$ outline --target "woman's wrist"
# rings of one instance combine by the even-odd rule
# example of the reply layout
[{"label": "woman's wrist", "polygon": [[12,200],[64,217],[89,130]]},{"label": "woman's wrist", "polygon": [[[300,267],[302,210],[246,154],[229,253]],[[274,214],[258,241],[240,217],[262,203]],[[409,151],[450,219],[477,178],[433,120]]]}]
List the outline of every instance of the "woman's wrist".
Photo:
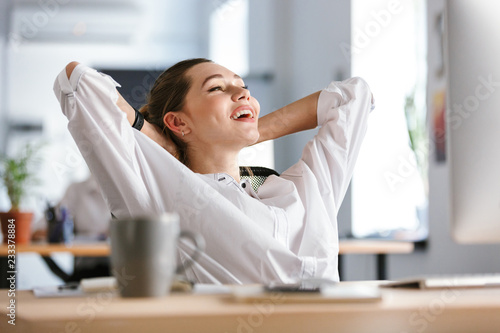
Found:
[{"label": "woman's wrist", "polygon": [[140,131],[141,131],[142,128],[145,122],[144,117],[141,112],[140,112],[134,108],[135,114],[135,119],[132,125],[132,127]]}]

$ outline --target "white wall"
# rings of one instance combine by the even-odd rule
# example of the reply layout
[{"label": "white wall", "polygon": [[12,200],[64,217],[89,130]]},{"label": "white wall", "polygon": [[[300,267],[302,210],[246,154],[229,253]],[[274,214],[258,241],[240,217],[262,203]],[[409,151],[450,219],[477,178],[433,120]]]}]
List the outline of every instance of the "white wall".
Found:
[{"label": "white wall", "polygon": [[[350,75],[350,60],[344,57],[339,46],[342,42],[349,43],[350,39],[350,2],[346,0],[337,1],[321,0],[310,1],[292,0],[274,0],[275,11],[273,32],[275,41],[274,56],[274,67],[276,75],[274,108],[278,108],[295,100],[306,96],[327,86],[330,81],[346,78]],[[300,158],[302,147],[317,131],[310,131],[277,140],[275,145],[276,169],[281,173]]]},{"label": "white wall", "polygon": [[[7,36],[9,24],[9,16],[11,4],[11,1],[2,1],[0,4],[0,154],[5,153],[6,147],[6,139],[8,127],[5,121],[7,112],[7,83],[8,85],[6,74],[8,65],[6,61],[7,57]],[[6,191],[0,191],[0,210],[8,209],[8,197]]]},{"label": "white wall", "polygon": [[[10,1],[2,1],[0,4],[0,119],[3,119],[3,116],[6,112],[6,88],[7,84],[6,79],[6,71],[7,65],[6,60],[7,50],[6,46],[7,40],[7,34],[9,23],[9,13]],[[6,131],[5,124],[1,121],[0,128],[0,153],[4,151],[5,147],[5,138],[4,136]]]}]

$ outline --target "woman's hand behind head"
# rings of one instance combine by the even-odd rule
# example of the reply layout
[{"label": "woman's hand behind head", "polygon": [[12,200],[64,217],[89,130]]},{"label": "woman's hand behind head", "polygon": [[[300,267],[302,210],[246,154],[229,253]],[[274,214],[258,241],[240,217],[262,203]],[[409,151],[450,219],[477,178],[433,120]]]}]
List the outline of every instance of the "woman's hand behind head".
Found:
[{"label": "woman's hand behind head", "polygon": [[177,150],[177,147],[172,140],[169,135],[167,131],[163,131],[157,126],[146,121],[145,122],[141,132],[148,136],[151,139],[157,143],[171,154],[178,159],[179,158]]}]

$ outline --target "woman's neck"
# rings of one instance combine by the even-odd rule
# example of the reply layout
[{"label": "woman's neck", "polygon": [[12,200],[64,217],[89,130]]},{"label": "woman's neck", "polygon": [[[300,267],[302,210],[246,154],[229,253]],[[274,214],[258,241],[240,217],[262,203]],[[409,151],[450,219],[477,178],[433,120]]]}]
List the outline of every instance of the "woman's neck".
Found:
[{"label": "woman's neck", "polygon": [[228,151],[227,149],[212,147],[208,147],[197,149],[191,146],[188,152],[188,159],[189,163],[188,167],[194,172],[202,174],[225,173],[229,174],[232,177],[238,182],[240,181],[240,176],[238,160],[238,155],[239,151]]}]

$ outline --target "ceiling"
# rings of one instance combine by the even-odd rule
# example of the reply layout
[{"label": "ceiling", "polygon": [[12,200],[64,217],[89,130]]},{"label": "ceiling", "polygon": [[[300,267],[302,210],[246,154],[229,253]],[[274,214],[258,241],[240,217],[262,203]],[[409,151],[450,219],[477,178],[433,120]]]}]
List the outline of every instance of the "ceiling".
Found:
[{"label": "ceiling", "polygon": [[192,0],[168,0],[164,1],[152,0],[141,1],[137,0],[55,0],[49,1],[27,0],[11,0],[10,34],[22,39],[23,43],[131,43],[170,39],[191,38],[199,33],[198,28],[198,23],[203,10],[207,8],[207,4],[213,5],[214,1]]}]

